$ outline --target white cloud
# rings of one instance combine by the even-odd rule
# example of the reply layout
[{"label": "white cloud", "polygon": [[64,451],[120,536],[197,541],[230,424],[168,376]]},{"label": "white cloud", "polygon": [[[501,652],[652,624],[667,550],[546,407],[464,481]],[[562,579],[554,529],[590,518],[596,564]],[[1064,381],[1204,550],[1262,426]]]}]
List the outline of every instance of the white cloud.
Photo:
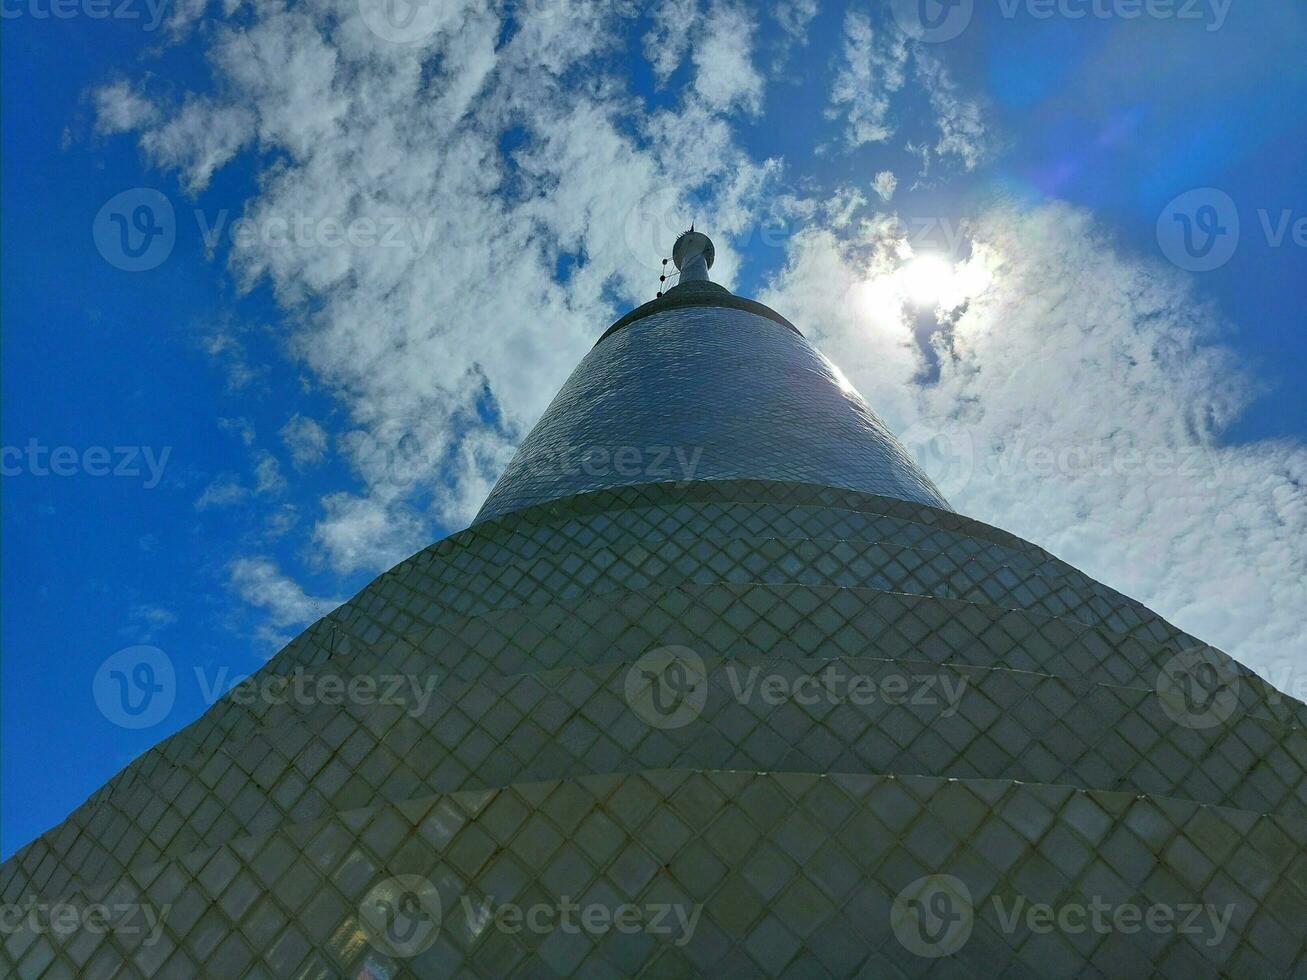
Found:
[{"label": "white cloud", "polygon": [[259,455],[255,468],[255,493],[260,494],[277,494],[286,490],[287,482],[281,473],[278,459],[265,451]]},{"label": "white cloud", "polygon": [[845,186],[837,189],[826,203],[825,212],[829,225],[836,229],[842,229],[848,226],[857,210],[864,206],[868,203],[868,199],[857,187]]},{"label": "white cloud", "polygon": [[[942,59],[929,45],[911,40],[889,18],[875,27],[867,15],[851,9],[845,16],[842,55],[832,85],[827,118],[844,119],[844,140],[851,147],[888,141],[900,128],[894,117],[896,108],[904,118],[928,117],[939,134],[933,145],[909,147],[923,156],[923,168],[929,168],[930,155],[958,158],[965,170],[971,170],[988,155],[992,141],[979,100],[962,95]],[[897,100],[924,92],[929,113],[915,106],[902,107]],[[914,64],[917,86],[906,85],[909,59]]]},{"label": "white cloud", "polygon": [[936,155],[957,157],[969,172],[989,153],[990,138],[979,102],[960,95],[956,86],[942,61],[919,45],[915,52],[917,74],[927,93],[940,138],[934,148]]},{"label": "white cloud", "polygon": [[208,5],[208,0],[174,0],[170,14],[165,25],[173,40],[177,40],[186,36],[195,24],[203,15]]},{"label": "white cloud", "polygon": [[652,11],[653,24],[643,39],[643,48],[646,59],[650,62],[659,83],[665,84],[684,59],[689,49],[691,29],[696,27],[700,14],[697,0],[660,0]]},{"label": "white cloud", "polygon": [[[788,270],[763,298],[805,328],[896,429],[938,426],[973,439],[976,460],[1005,460],[1020,446],[1019,465],[976,472],[952,499],[959,509],[1028,537],[1264,670],[1303,650],[1303,452],[1297,443],[1223,448],[1219,436],[1250,394],[1229,362],[1201,339],[1219,326],[1178,276],[1115,254],[1081,213],[1056,204],[1022,213],[996,209],[973,225],[974,253],[954,285],[970,302],[944,316],[928,358],[918,329],[931,315],[905,311],[897,271],[907,252],[886,215],[858,221],[851,192],[831,206],[774,196],[780,162],[752,160],[738,145],[730,113],[761,108],[765,84],[754,66],[755,26],[742,5],[714,4],[656,71],[664,79],[689,56],[695,73],[676,107],[647,113],[611,64],[625,25],[618,4],[567,4],[573,18],[546,4],[520,4],[520,22],[507,38],[497,14],[453,6],[419,54],[373,37],[351,5],[308,4],[292,13],[275,4],[252,6],[248,23],[212,33],[213,92],[188,97],[158,120],[137,106],[105,112],[106,130],[136,128],[153,159],[195,190],[236,153],[258,144],[257,188],[243,206],[246,217],[432,222],[432,248],[404,239],[395,247],[286,248],[258,244],[229,254],[229,271],[243,290],[266,285],[285,310],[289,349],[316,387],[337,399],[350,434],[330,433],[360,481],[356,491],[327,494],[310,538],[323,563],[340,574],[384,569],[469,518],[509,453],[607,323],[655,290],[659,258],[691,217],[717,236],[716,278],[730,286],[740,259],[730,240],[774,205],[822,222],[791,240]],[[850,12],[831,102],[850,146],[886,141],[896,128],[890,101],[905,89],[909,53],[937,131],[921,151],[976,166],[991,142],[978,103],[961,94],[938,60]],[[1220,482],[1199,492],[1179,474],[1032,472],[1027,447],[1082,444],[1103,445],[1116,460],[1137,448],[1196,454]],[[233,584],[281,629],[321,615],[315,601],[265,558],[233,563]],[[207,341],[238,387],[258,376],[233,328],[225,327]],[[200,497],[206,507],[252,492],[227,476]],[[885,201],[894,193],[884,171],[871,186]],[[501,138],[512,129],[517,149],[501,153]],[[563,256],[573,259],[567,277],[554,276]],[[934,357],[939,380],[922,385]]]},{"label": "white cloud", "polygon": [[845,16],[842,60],[832,85],[831,96],[832,107],[827,113],[831,118],[845,117],[845,141],[853,146],[885,141],[893,135],[894,127],[889,120],[892,99],[904,86],[908,54],[907,39],[899,32],[888,29],[878,31],[873,29],[869,16],[850,9]]},{"label": "white cloud", "polygon": [[194,504],[197,511],[228,507],[244,502],[255,495],[280,494],[287,488],[287,482],[281,473],[277,459],[265,451],[258,453],[254,470],[254,487],[246,486],[235,473],[222,473],[208,484]]},{"label": "white cloud", "polygon": [[753,63],[754,37],[757,25],[748,7],[742,4],[726,3],[719,0],[711,5],[700,27],[696,28],[692,56],[696,69],[694,88],[701,100],[715,111],[724,112],[737,108],[750,113],[758,113],[762,106],[764,79]]},{"label": "white cloud", "polygon": [[800,44],[806,44],[809,26],[819,9],[818,0],[778,0],[769,5],[771,14],[788,38]]},{"label": "white cloud", "polygon": [[239,331],[229,326],[217,327],[200,341],[202,349],[219,364],[225,375],[228,390],[239,391],[248,387],[266,375],[268,366],[252,364]]},{"label": "white cloud", "polygon": [[248,419],[242,416],[233,418],[219,417],[217,421],[219,427],[225,431],[234,432],[241,440],[243,445],[248,447],[253,445],[256,435],[253,425]]},{"label": "white cloud", "polygon": [[132,85],[125,81],[119,81],[100,88],[93,93],[93,101],[96,115],[95,130],[99,133],[107,135],[134,130],[154,121],[158,114],[157,108]]},{"label": "white cloud", "polygon": [[[221,96],[190,96],[174,118],[147,132],[171,134],[162,164],[184,167],[190,184],[201,183],[220,160],[206,131],[239,113],[253,114],[238,138],[257,132],[261,146],[277,157],[242,211],[257,227],[279,218],[416,222],[431,231],[431,249],[402,236],[396,247],[278,247],[261,241],[229,253],[230,270],[243,290],[265,282],[290,313],[290,346],[317,383],[339,398],[360,435],[341,447],[363,483],[362,492],[327,495],[313,537],[332,569],[377,571],[471,516],[517,441],[600,331],[627,303],[647,298],[656,285],[657,261],[689,217],[726,231],[744,228],[778,165],[751,163],[709,102],[690,93],[682,109],[640,117],[633,135],[628,97],[614,84],[562,87],[555,78],[586,63],[620,36],[610,5],[594,4],[569,19],[542,5],[523,6],[517,33],[496,49],[502,24],[488,13],[450,19],[428,42],[434,74],[348,17],[329,35],[324,28],[338,14],[310,6],[297,15],[260,10],[239,36],[220,30],[212,58]],[[756,104],[762,89],[740,52],[753,28],[740,7],[719,8],[698,45],[721,45],[732,31],[733,56],[699,72],[724,71],[711,87],[717,107]],[[227,369],[232,387],[248,386],[257,376],[236,328],[227,324],[210,335],[205,346]],[[498,135],[521,122],[527,132],[510,160],[499,153]],[[561,284],[552,275],[560,254],[583,252],[586,257]],[[206,507],[243,496],[234,479],[202,498]],[[737,261],[728,239],[720,239],[716,272],[728,278]],[[658,200],[653,229],[642,226],[641,202]],[[283,436],[288,440],[317,438],[306,422]],[[280,485],[272,464],[265,464],[264,490]],[[683,206],[690,194],[702,195],[693,215]]]},{"label": "white cloud", "polygon": [[157,605],[147,603],[134,605],[129,613],[130,625],[119,631],[121,635],[138,643],[151,643],[155,641],[162,630],[177,622],[178,618],[175,612]]},{"label": "white cloud", "polygon": [[264,532],[268,540],[275,540],[284,536],[296,527],[299,521],[299,510],[295,505],[288,503],[283,503],[266,518]]},{"label": "white cloud", "polygon": [[361,569],[379,571],[390,567],[430,543],[430,534],[427,522],[403,502],[375,497],[365,498],[341,492],[329,495],[322,502],[326,516],[314,527],[313,538],[323,557],[336,572],[347,573]]},{"label": "white cloud", "polygon": [[776,0],[765,7],[780,30],[780,36],[769,43],[772,54],[769,71],[771,78],[792,82],[801,81],[801,74],[794,71],[787,71],[790,56],[796,48],[804,48],[808,43],[810,26],[819,9],[818,0]]},{"label": "white cloud", "polygon": [[320,424],[311,418],[295,413],[280,431],[281,437],[291,455],[293,463],[298,467],[306,467],[320,464],[325,458],[328,440],[326,432]]},{"label": "white cloud", "polygon": [[498,477],[511,460],[515,446],[494,433],[482,430],[472,433],[460,442],[457,449],[459,460],[457,465],[448,468],[451,477],[444,490],[433,502],[439,520],[447,526],[461,526],[470,523],[489,493]]},{"label": "white cloud", "polygon": [[882,200],[888,202],[894,195],[898,182],[894,173],[889,170],[878,172],[872,183],[872,189]]},{"label": "white cloud", "polygon": [[250,489],[242,485],[238,476],[227,473],[219,476],[206,487],[194,504],[196,510],[202,511],[213,508],[227,507],[245,500],[251,493]]},{"label": "white cloud", "polygon": [[294,580],[282,573],[276,563],[262,555],[235,559],[228,566],[229,583],[243,601],[264,611],[268,618],[259,631],[259,638],[269,645],[270,652],[289,639],[279,632],[289,627],[301,627],[317,620],[338,606],[344,600],[333,598],[320,598],[309,595]]},{"label": "white cloud", "polygon": [[164,168],[178,170],[187,190],[193,193],[204,189],[216,169],[227,163],[254,134],[254,116],[241,106],[217,105],[207,100],[191,98],[187,100],[178,112],[161,125],[144,129],[140,138],[141,146],[156,164]]},{"label": "white cloud", "polygon": [[785,273],[762,299],[802,324],[895,429],[920,444],[922,432],[943,432],[955,450],[945,458],[922,460],[959,511],[1026,537],[1268,676],[1299,667],[1307,651],[1307,547],[1307,450],[1298,442],[1223,446],[1221,436],[1255,392],[1228,352],[1215,344],[1223,325],[1176,271],[1118,253],[1085,212],[1057,203],[1022,211],[999,207],[980,216],[971,227],[973,254],[955,275],[972,285],[967,303],[945,319],[936,337],[940,368],[936,384],[915,382],[926,363],[912,333],[914,314],[885,285],[900,263],[898,243],[885,238],[848,249],[824,232],[797,238]]}]

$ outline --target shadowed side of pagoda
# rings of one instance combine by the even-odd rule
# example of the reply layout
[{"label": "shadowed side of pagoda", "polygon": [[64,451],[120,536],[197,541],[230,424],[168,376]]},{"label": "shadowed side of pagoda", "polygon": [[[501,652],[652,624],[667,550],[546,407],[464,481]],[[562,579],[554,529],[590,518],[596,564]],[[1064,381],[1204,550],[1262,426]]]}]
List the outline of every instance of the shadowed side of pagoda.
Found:
[{"label": "shadowed side of pagoda", "polygon": [[[195,722],[136,760],[69,817],[0,867],[0,899],[159,910],[157,935],[112,928],[64,936],[20,925],[0,943],[0,960],[17,976],[759,976],[1279,976],[1307,970],[1301,925],[1307,912],[1307,708],[1145,608],[1020,538],[955,513],[856,392],[784,319],[697,278],[617,322],[581,364],[524,443],[473,525],[400,563],[298,638]],[[343,689],[362,679],[389,696],[351,701],[259,696],[285,678],[333,679]],[[677,246],[686,267],[705,277],[712,259],[699,237]],[[662,450],[695,466],[668,478],[653,461]],[[1045,907],[1063,927],[1042,928]]]}]

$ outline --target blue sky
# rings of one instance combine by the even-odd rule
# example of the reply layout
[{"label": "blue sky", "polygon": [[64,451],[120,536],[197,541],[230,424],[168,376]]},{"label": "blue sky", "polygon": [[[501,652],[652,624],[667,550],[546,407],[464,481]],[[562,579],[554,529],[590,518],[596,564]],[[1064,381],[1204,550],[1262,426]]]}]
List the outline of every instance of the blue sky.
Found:
[{"label": "blue sky", "polygon": [[[44,2],[7,5],[3,36],[3,806],[4,855],[50,827],[141,751],[197,716],[220,690],[405,554],[464,525],[525,430],[587,347],[624,308],[652,297],[660,253],[692,217],[715,237],[719,273],[738,293],[765,297],[822,345],[895,429],[959,437],[968,449],[967,474],[950,495],[955,507],[1021,533],[1288,684],[1307,661],[1302,616],[1307,281],[1307,10],[1274,0],[1193,5],[1194,18],[1120,15],[1131,6],[1100,1],[1109,16],[1068,16],[1087,5],[979,0],[956,37],[931,41],[909,33],[887,5],[785,2],[764,15],[740,4],[606,5],[535,2],[480,13],[447,4],[429,35],[400,46],[364,28],[354,1],[290,7],[270,3],[163,7],[161,25],[143,2],[110,18],[43,16]],[[1120,463],[1139,448],[1194,455],[1217,477],[1192,494],[1188,474],[985,468],[1013,446],[1096,446]],[[103,664],[126,647],[155,646],[175,672],[171,708],[147,727],[103,709]],[[175,243],[162,261],[130,272],[104,208],[138,188],[167,197]],[[1239,225],[1237,248],[1210,272],[1172,261],[1184,221]],[[914,257],[941,252],[950,289],[902,300]],[[394,233],[399,247],[333,242],[326,221]],[[307,239],[288,246],[270,232],[302,219]],[[230,222],[249,217],[253,242],[236,244]],[[139,192],[106,211],[131,222]],[[1170,214],[1179,195],[1215,188]]]}]

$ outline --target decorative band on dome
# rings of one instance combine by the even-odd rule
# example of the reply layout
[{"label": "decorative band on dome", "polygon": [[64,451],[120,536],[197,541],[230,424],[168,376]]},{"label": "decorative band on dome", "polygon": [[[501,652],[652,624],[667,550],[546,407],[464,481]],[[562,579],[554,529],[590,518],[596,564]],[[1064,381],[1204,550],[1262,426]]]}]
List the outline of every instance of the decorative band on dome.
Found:
[{"label": "decorative band on dome", "polygon": [[789,320],[766,305],[753,300],[737,296],[718,284],[706,281],[698,281],[676,286],[664,293],[662,297],[645,303],[627,313],[605,330],[596,343],[596,347],[613,334],[636,321],[653,314],[686,307],[711,307],[737,309],[770,319],[802,337],[802,332]]}]

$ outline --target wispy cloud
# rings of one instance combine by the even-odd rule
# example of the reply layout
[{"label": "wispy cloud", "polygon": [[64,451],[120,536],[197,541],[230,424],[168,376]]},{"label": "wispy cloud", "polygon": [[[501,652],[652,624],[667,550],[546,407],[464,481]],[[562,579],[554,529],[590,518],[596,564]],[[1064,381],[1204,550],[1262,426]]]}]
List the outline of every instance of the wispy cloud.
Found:
[{"label": "wispy cloud", "polygon": [[307,467],[319,464],[325,459],[328,443],[326,430],[315,420],[297,413],[290,418],[280,432],[281,437],[289,452],[294,465],[298,467]]},{"label": "wispy cloud", "polygon": [[131,83],[121,80],[95,90],[93,97],[95,112],[95,131],[103,135],[108,135],[135,130],[153,123],[159,116],[157,108]]},{"label": "wispy cloud", "polygon": [[909,51],[906,37],[890,28],[874,29],[871,20],[866,14],[850,9],[845,16],[842,58],[831,88],[831,108],[827,114],[832,118],[845,118],[845,140],[853,146],[887,141],[896,129],[890,120],[891,101],[904,85]]},{"label": "wispy cloud", "polygon": [[[337,575],[379,571],[468,520],[512,450],[607,322],[652,294],[667,241],[691,216],[715,231],[718,279],[730,286],[741,259],[734,243],[774,207],[803,219],[808,229],[790,240],[786,269],[763,298],[801,324],[898,430],[950,432],[972,447],[970,476],[951,496],[960,509],[1029,537],[1264,670],[1303,648],[1303,447],[1296,443],[1226,446],[1223,433],[1253,393],[1231,356],[1211,343],[1223,326],[1180,275],[1114,249],[1085,213],[1056,203],[977,215],[947,310],[910,309],[895,283],[910,250],[890,215],[867,215],[869,187],[887,207],[900,181],[875,155],[906,141],[926,166],[942,158],[961,170],[979,166],[996,142],[981,100],[958,85],[943,54],[906,39],[886,16],[849,11],[830,76],[829,115],[860,175],[778,196],[785,163],[751,157],[738,136],[767,103],[753,7],[672,0],[640,27],[655,79],[685,78],[673,108],[642,106],[612,57],[633,25],[623,5],[519,5],[511,31],[495,10],[440,6],[441,20],[416,50],[372,35],[352,4],[255,5],[240,26],[195,32],[215,76],[207,92],[152,98],[146,83],[113,82],[95,95],[101,133],[135,131],[150,159],[196,193],[233,159],[251,161],[258,180],[239,211],[257,224],[286,218],[415,222],[432,234],[389,247],[287,248],[259,242],[226,255],[238,288],[267,287],[286,313],[284,329],[295,367],[337,403],[327,423],[296,415],[280,432],[294,466],[312,467],[331,449],[351,467],[355,482],[295,511],[276,493],[286,482],[274,456],[256,458],[254,474],[217,478],[195,505],[212,508],[267,494],[265,532],[297,544]],[[231,565],[232,585],[279,633],[326,610],[267,557],[244,557]],[[1029,448],[1064,449],[1086,443],[1118,460],[1139,449],[1196,457],[1215,486],[1182,475],[1068,465],[1050,476],[1031,467]],[[206,345],[237,391],[267,370],[246,353],[239,329],[224,324]],[[806,1],[776,11],[796,40],[812,19]]]},{"label": "wispy cloud", "polygon": [[696,93],[705,104],[719,112],[737,109],[756,114],[762,109],[764,79],[754,62],[754,47],[757,25],[750,8],[742,3],[721,2],[711,3],[700,29],[695,32],[692,48],[692,56],[696,69],[694,84]]},{"label": "wispy cloud", "polygon": [[795,240],[786,271],[762,299],[808,327],[813,337],[911,445],[925,452],[921,462],[960,511],[1033,540],[1114,588],[1141,600],[1188,631],[1227,650],[1255,669],[1272,676],[1307,656],[1307,552],[1300,543],[1307,539],[1307,447],[1292,441],[1226,445],[1223,435],[1256,394],[1255,385],[1219,341],[1227,325],[1195,295],[1189,278],[1152,260],[1120,253],[1087,213],[1060,203],[1024,209],[1001,207],[984,212],[970,225],[971,258],[958,264],[956,275],[973,285],[951,310],[937,312],[938,381],[920,383],[925,357],[913,333],[920,312],[883,284],[891,283],[904,253],[890,223],[867,223],[861,238],[848,243],[816,230]]},{"label": "wispy cloud", "polygon": [[120,630],[120,635],[134,643],[153,643],[165,629],[177,622],[178,617],[174,611],[155,604],[143,603],[132,607],[129,614],[130,625]]},{"label": "wispy cloud", "polygon": [[282,573],[276,563],[263,556],[237,558],[228,565],[229,582],[232,588],[245,602],[266,612],[268,620],[260,629],[260,639],[273,644],[285,643],[290,637],[281,632],[290,627],[302,627],[325,615],[341,603],[340,599],[314,597],[308,594],[293,579]]},{"label": "wispy cloud", "polygon": [[231,472],[220,475],[207,485],[195,502],[195,509],[201,511],[217,508],[223,508],[239,503],[249,497],[252,491],[241,483],[239,476]]},{"label": "wispy cloud", "polygon": [[[845,15],[842,52],[831,86],[828,118],[843,120],[844,141],[852,148],[889,141],[904,128],[914,140],[922,141],[922,134],[904,124],[920,117],[932,124],[936,131],[933,143],[918,143],[924,149],[923,170],[929,167],[931,156],[956,159],[965,170],[972,170],[988,155],[993,140],[980,100],[961,94],[944,60],[928,45],[908,38],[883,9],[880,22],[874,22],[868,15],[851,8]],[[908,111],[906,102],[924,92],[929,112],[923,114],[918,106]],[[909,68],[917,85],[909,84]]]},{"label": "wispy cloud", "polygon": [[689,51],[691,30],[698,24],[701,12],[697,0],[660,0],[651,8],[652,24],[643,39],[645,57],[650,63],[659,82],[664,85],[680,65]]}]

